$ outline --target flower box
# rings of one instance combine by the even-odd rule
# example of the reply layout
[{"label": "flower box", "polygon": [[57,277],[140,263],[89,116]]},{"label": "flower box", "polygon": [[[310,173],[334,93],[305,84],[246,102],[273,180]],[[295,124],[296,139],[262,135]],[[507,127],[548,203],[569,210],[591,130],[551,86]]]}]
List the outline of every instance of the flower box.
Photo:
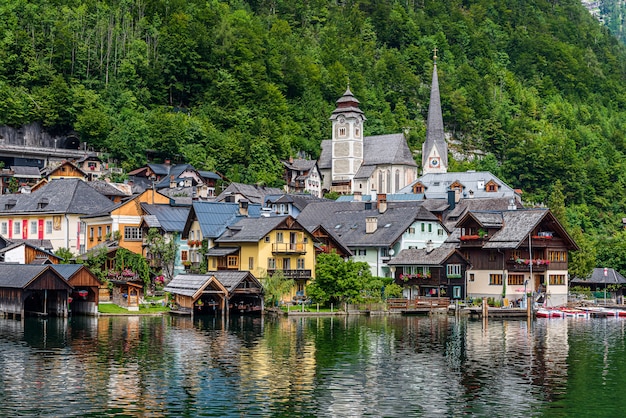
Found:
[{"label": "flower box", "polygon": [[480,237],[479,235],[463,235],[460,237],[461,241],[477,240],[481,238]]}]

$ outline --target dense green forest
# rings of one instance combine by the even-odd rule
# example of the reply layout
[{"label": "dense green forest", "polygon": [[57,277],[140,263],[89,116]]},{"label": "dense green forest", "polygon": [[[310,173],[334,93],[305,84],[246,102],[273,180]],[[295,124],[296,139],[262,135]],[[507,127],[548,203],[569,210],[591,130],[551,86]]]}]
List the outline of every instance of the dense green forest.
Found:
[{"label": "dense green forest", "polygon": [[452,170],[478,169],[491,171],[522,191],[525,202],[552,204],[583,248],[575,262],[586,268],[605,263],[626,248],[621,222],[626,213],[626,49],[576,0],[505,1],[501,0],[333,0],[230,0],[13,0],[0,3],[0,124],[15,126],[39,120],[51,133],[77,132],[92,148],[104,151],[128,170],[146,162],[146,149],[159,156],[188,161],[200,169],[218,170],[233,181],[280,184],[281,159],[300,152],[316,159],[321,140],[330,137],[329,115],[349,82],[367,117],[366,135],[407,131],[411,147],[419,151],[424,137],[434,48],[438,50],[438,68],[445,127],[452,134],[455,154],[467,156],[452,163]]}]

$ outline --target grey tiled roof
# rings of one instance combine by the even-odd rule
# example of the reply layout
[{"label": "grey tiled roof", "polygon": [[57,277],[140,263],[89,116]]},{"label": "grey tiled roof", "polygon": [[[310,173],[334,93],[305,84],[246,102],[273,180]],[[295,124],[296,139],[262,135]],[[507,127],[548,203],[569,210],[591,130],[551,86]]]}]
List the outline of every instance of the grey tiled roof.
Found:
[{"label": "grey tiled roof", "polygon": [[[46,270],[53,268],[49,265],[15,264],[0,264],[0,288],[13,288],[22,289],[27,287],[32,281]],[[68,288],[72,288],[62,277],[59,273],[55,273],[59,275],[59,280],[63,281]]]},{"label": "grey tiled roof", "polygon": [[506,248],[513,249],[519,246],[548,213],[548,209],[520,209],[522,210],[502,211],[502,228],[493,234],[484,245],[483,248],[488,249]]},{"label": "grey tiled roof", "polygon": [[289,169],[296,171],[307,171],[313,168],[317,164],[317,160],[310,160],[299,158],[290,162],[289,160],[282,160],[283,165]]},{"label": "grey tiled roof", "polygon": [[[173,206],[162,204],[150,204],[142,203],[141,206],[146,213],[155,217],[158,221],[159,227],[168,232],[182,232],[188,217],[190,211],[190,207]],[[146,222],[153,222],[152,219]]]},{"label": "grey tiled roof", "polygon": [[186,171],[196,171],[192,165],[188,164],[177,164],[179,165],[169,166],[169,170],[167,173],[155,186],[157,189],[168,188],[170,187],[170,178],[173,176],[175,180],[180,180],[180,175]]},{"label": "grey tiled roof", "polygon": [[[446,215],[445,222],[446,227],[450,230],[454,229],[454,226],[463,215],[470,211],[476,212],[481,211],[507,211],[511,200],[509,197],[500,197],[498,198],[483,198],[461,199],[450,212]],[[522,204],[515,200],[515,206],[519,209],[523,208]],[[435,199],[428,199],[428,201],[432,201]]]},{"label": "grey tiled roof", "polygon": [[[423,207],[417,202],[408,205],[394,206],[389,205],[387,210],[382,214],[376,209],[363,210],[363,203],[355,202],[344,203],[340,202],[332,202],[328,203],[314,203],[307,206],[298,216],[298,221],[309,230],[312,230],[320,224],[338,236],[344,244],[351,247],[368,246],[392,246],[413,222],[419,220],[438,221],[437,217]],[[377,230],[372,233],[366,233],[366,221],[367,217],[377,217]]]},{"label": "grey tiled roof", "polygon": [[274,195],[283,193],[283,190],[279,189],[279,188],[251,185],[240,183],[231,183],[221,194],[217,196],[216,201],[224,201],[228,195],[240,194],[249,200],[250,203],[263,204],[264,198],[266,195],[270,194]]},{"label": "grey tiled roof", "polygon": [[[362,166],[367,166],[389,164],[400,164],[412,166],[417,166],[409,149],[404,134],[391,134],[365,137],[363,141],[363,162]],[[324,140],[322,143],[322,151],[320,156],[319,165],[320,168],[331,168],[332,163],[331,146],[331,140]],[[365,171],[360,174],[361,177],[365,175]]]},{"label": "grey tiled roof", "polygon": [[[465,172],[429,173],[420,177],[410,184],[400,190],[398,193],[413,193],[413,186],[420,181],[426,188],[424,193],[427,199],[436,198],[447,199],[447,194],[450,189],[450,185],[457,181],[463,185],[462,198],[470,198],[472,190],[474,198],[490,198],[515,197],[516,193],[512,188],[490,172],[482,171],[478,172],[474,171],[467,171]],[[489,192],[485,190],[485,185],[492,180],[499,186],[497,191]]]},{"label": "grey tiled roof", "polygon": [[[94,214],[113,208],[114,204],[106,197],[101,194],[91,187],[85,182],[76,178],[69,178],[67,179],[53,179],[41,188],[30,194],[18,194],[4,195],[0,196],[0,213],[47,213]],[[5,209],[5,205],[11,200],[15,200],[15,206],[10,209]],[[47,202],[44,207],[38,208],[39,204],[44,201]]]},{"label": "grey tiled roof", "polygon": [[82,268],[87,268],[82,264],[57,264],[52,266],[54,270],[55,270],[67,281]]},{"label": "grey tiled roof", "polygon": [[271,231],[276,228],[290,216],[275,216],[273,217],[247,218],[241,219],[226,230],[216,241],[220,243],[235,242],[258,242]]},{"label": "grey tiled roof", "polygon": [[607,276],[604,275],[604,268],[594,268],[590,276],[583,279],[579,278],[573,279],[570,282],[571,285],[599,284],[626,284],[626,279],[623,275],[616,271],[612,268],[607,268]]},{"label": "grey tiled roof", "polygon": [[53,251],[53,245],[49,239],[37,240],[39,239],[19,239],[13,238],[11,239],[5,238],[6,243],[17,244],[26,243],[26,244],[39,249],[49,251]]},{"label": "grey tiled roof", "polygon": [[441,246],[433,249],[432,251],[428,252],[424,249],[404,249],[395,257],[388,262],[389,265],[442,265],[449,258],[451,254],[457,251],[455,246],[450,244],[444,244]]},{"label": "grey tiled roof", "polygon": [[38,167],[24,166],[11,166],[11,171],[13,171],[15,177],[26,178],[33,178],[37,179],[41,178],[41,173]]},{"label": "grey tiled roof", "polygon": [[164,291],[185,296],[192,297],[210,281],[213,276],[209,274],[179,274],[172,279],[164,288]]},{"label": "grey tiled roof", "polygon": [[215,276],[218,281],[231,293],[235,290],[238,285],[244,280],[247,279],[254,284],[259,288],[262,289],[262,286],[258,279],[251,273],[246,271],[230,270],[221,270],[219,271],[211,271],[207,272],[207,274]]},{"label": "grey tiled roof", "polygon": [[89,185],[101,194],[105,196],[130,196],[116,187],[112,185],[105,181],[100,180],[96,180],[88,183]]},{"label": "grey tiled roof", "polygon": [[292,203],[297,209],[301,210],[309,204],[314,202],[329,201],[329,199],[319,198],[313,195],[309,194],[288,194],[285,193],[277,195],[266,195],[264,201],[265,206],[268,206],[268,204],[279,203]]}]

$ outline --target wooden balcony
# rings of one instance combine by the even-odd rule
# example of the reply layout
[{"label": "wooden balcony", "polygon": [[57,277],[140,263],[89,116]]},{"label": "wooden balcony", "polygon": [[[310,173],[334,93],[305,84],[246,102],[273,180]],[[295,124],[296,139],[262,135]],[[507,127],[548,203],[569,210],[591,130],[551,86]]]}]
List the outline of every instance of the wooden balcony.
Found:
[{"label": "wooden balcony", "polygon": [[[521,263],[515,260],[507,260],[506,263],[507,270],[510,272],[530,272],[531,268],[531,263],[521,262]],[[549,262],[546,262],[546,260],[532,260],[532,272],[544,272],[548,270],[549,266]]]},{"label": "wooden balcony", "polygon": [[298,242],[296,243],[276,243],[272,244],[272,252],[275,254],[306,254],[306,244],[303,242]]},{"label": "wooden balcony", "polygon": [[293,269],[281,270],[275,269],[277,270],[268,270],[268,275],[273,275],[277,271],[282,271],[285,278],[290,279],[303,279],[307,280],[312,278],[312,274],[311,270],[303,269]]}]

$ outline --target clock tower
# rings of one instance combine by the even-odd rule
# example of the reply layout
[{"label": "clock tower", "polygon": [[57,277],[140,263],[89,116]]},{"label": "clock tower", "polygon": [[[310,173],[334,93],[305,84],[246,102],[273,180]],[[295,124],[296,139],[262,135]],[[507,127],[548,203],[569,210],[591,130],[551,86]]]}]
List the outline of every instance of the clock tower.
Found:
[{"label": "clock tower", "polygon": [[435,47],[434,64],[427,123],[426,138],[422,147],[422,168],[423,174],[434,173],[446,173],[448,166],[448,147],[445,138],[438,82],[436,49]]}]

